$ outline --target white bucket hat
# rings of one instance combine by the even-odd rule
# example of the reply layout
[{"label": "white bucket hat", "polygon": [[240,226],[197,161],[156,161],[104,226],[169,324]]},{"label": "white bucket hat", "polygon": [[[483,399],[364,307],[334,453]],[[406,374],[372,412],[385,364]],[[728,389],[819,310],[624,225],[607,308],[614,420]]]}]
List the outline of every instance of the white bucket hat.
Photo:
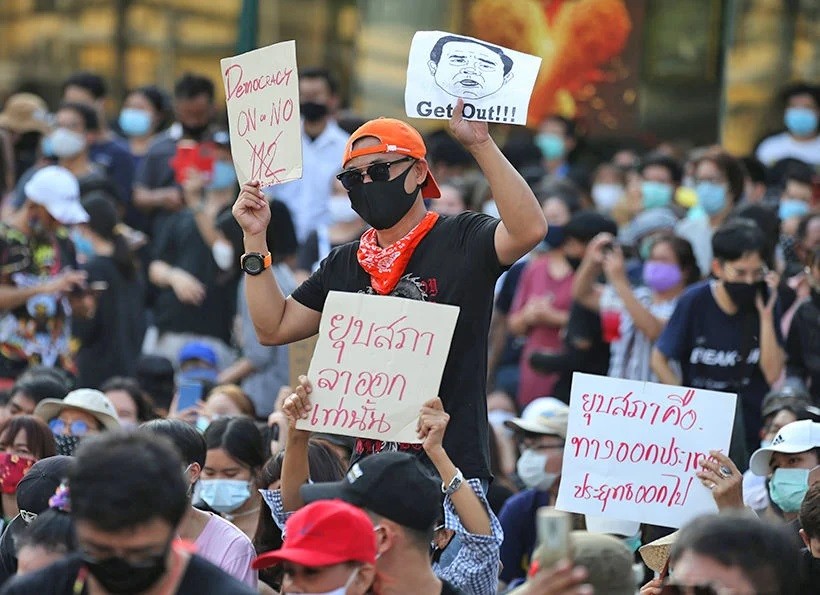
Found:
[{"label": "white bucket hat", "polygon": [[96,418],[105,429],[112,430],[120,428],[120,423],[114,406],[105,394],[95,389],[82,388],[71,392],[63,399],[43,399],[35,408],[34,415],[41,418],[47,423],[56,417],[65,409],[70,408],[84,411]]}]

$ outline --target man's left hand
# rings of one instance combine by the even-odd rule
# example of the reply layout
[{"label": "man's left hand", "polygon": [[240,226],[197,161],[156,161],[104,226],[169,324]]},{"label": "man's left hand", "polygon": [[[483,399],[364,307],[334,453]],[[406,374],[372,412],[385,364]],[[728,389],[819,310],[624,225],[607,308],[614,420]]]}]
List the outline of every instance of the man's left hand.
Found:
[{"label": "man's left hand", "polygon": [[463,117],[464,101],[459,97],[449,123],[450,129],[454,136],[468,149],[478,146],[491,141],[487,122],[468,120]]}]

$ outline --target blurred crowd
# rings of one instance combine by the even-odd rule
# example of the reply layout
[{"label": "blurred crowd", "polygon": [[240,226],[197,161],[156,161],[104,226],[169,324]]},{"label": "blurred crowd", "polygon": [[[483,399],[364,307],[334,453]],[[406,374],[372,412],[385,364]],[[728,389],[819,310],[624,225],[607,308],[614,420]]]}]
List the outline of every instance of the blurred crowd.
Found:
[{"label": "blurred crowd", "polygon": [[[443,438],[452,413],[446,398],[429,400],[419,413],[424,464],[407,452],[383,452],[358,460],[356,439],[294,429],[310,391],[310,380],[293,381],[288,345],[264,345],[258,337],[239,260],[247,248],[232,209],[240,191],[222,107],[216,104],[214,82],[195,73],[182,76],[171,91],[148,85],[113,99],[102,76],[81,71],[63,81],[61,102],[53,106],[31,93],[10,94],[0,110],[0,476],[3,532],[0,542],[0,593],[518,593],[820,593],[820,86],[800,83],[782,90],[783,130],[762,139],[750,155],[732,155],[720,146],[626,143],[604,151],[584,136],[582,123],[551,114],[534,130],[498,130],[502,153],[535,195],[547,224],[546,236],[496,280],[487,345],[486,405],[491,477],[460,476],[464,464]],[[710,488],[721,514],[697,519],[680,529],[574,515],[574,562],[539,564],[536,511],[555,504],[560,482],[573,372],[577,372],[735,393],[739,396],[729,452],[705,461],[697,477]],[[349,137],[366,119],[341,108],[337,82],[327,70],[299,70],[303,179],[264,189],[271,217],[265,234],[274,279],[286,297],[315,275],[332,251],[362,237],[369,227],[338,178]],[[425,160],[441,194],[424,205],[444,219],[470,212],[500,218],[493,188],[470,150],[444,129],[424,136]]]}]

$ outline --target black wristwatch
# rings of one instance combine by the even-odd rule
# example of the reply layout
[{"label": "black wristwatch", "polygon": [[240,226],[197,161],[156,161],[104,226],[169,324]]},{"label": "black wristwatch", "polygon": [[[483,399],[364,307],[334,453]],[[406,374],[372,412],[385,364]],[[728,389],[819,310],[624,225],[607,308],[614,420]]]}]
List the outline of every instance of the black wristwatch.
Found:
[{"label": "black wristwatch", "polygon": [[258,275],[271,266],[272,261],[272,257],[270,252],[264,255],[260,253],[253,252],[242,255],[241,260],[241,267],[244,272],[250,275]]}]

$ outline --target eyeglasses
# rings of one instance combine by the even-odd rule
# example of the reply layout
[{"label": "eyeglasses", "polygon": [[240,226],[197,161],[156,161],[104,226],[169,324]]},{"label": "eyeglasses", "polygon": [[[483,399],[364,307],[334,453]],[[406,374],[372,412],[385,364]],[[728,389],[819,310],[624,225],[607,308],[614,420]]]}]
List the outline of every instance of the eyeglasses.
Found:
[{"label": "eyeglasses", "polygon": [[727,270],[732,271],[732,277],[746,282],[758,282],[764,280],[769,271],[768,268],[764,267],[756,270],[745,270],[739,269],[731,265],[725,265]]},{"label": "eyeglasses", "polygon": [[48,423],[54,435],[64,435],[67,426],[71,435],[78,436],[83,436],[87,434],[90,428],[88,424],[81,420],[76,420],[68,424],[59,418],[55,418]]},{"label": "eyeglasses", "polygon": [[363,183],[364,177],[362,170],[369,176],[372,181],[384,182],[390,180],[390,168],[392,165],[408,161],[415,161],[414,157],[405,157],[400,159],[388,162],[379,162],[360,168],[346,170],[336,175],[336,177],[347,191]]}]

